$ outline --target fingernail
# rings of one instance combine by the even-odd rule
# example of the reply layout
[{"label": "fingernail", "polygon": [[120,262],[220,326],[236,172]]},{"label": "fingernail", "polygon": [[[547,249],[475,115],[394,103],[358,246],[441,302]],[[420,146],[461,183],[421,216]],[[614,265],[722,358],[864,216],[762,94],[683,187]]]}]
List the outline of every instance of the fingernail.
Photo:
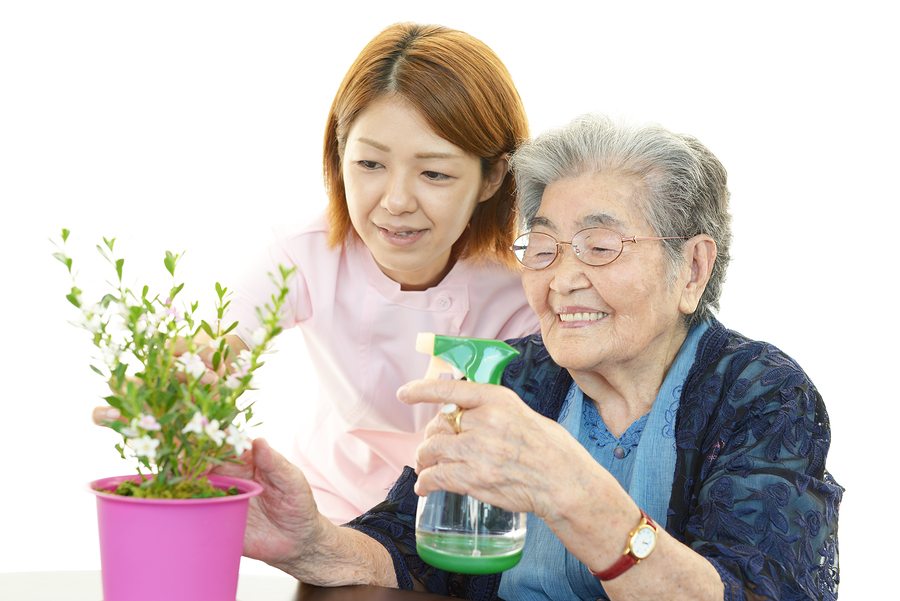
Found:
[{"label": "fingernail", "polygon": [[114,420],[118,419],[121,415],[120,411],[117,408],[111,407],[106,409],[104,415],[107,420]]},{"label": "fingernail", "polygon": [[408,389],[408,385],[405,384],[398,388],[396,394],[398,400],[405,400],[405,398],[407,394]]}]

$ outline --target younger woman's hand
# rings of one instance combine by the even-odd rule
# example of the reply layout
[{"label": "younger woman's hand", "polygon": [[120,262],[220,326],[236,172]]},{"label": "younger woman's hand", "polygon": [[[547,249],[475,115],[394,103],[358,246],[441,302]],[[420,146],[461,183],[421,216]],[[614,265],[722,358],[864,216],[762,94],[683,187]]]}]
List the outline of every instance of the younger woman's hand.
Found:
[{"label": "younger woman's hand", "polygon": [[106,405],[104,406],[98,406],[93,409],[92,414],[92,420],[96,425],[105,426],[109,426],[111,422],[120,421],[121,415],[119,409]]}]

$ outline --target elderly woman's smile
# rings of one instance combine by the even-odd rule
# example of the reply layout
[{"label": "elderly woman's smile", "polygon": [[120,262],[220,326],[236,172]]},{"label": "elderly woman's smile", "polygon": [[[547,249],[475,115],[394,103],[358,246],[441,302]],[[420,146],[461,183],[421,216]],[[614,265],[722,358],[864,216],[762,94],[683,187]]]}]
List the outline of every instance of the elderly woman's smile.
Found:
[{"label": "elderly woman's smile", "polygon": [[558,311],[560,321],[565,322],[567,327],[582,327],[588,323],[602,319],[608,316],[608,313],[602,312],[594,312],[581,308],[565,308]]}]

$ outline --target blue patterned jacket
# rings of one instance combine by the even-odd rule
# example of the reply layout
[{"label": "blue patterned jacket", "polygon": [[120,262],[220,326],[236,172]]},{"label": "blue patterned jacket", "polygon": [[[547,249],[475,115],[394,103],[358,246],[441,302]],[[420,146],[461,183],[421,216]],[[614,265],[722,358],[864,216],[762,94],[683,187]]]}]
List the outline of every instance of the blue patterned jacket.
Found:
[{"label": "blue patterned jacket", "polygon": [[[748,339],[714,321],[699,343],[695,361],[683,388],[676,424],[676,464],[666,531],[713,563],[725,586],[725,601],[836,599],[839,578],[837,534],[839,506],[843,491],[824,467],[830,443],[829,421],[823,401],[811,381],[794,361],[772,345]],[[407,467],[382,503],[349,524],[381,542],[391,554],[400,588],[415,587],[446,595],[484,601],[497,599],[500,575],[468,576],[444,572],[428,565],[416,556],[414,525],[417,497],[413,491],[415,472]],[[538,334],[509,342],[522,353],[504,371],[504,383],[537,412],[557,419],[572,377],[553,362]]]}]

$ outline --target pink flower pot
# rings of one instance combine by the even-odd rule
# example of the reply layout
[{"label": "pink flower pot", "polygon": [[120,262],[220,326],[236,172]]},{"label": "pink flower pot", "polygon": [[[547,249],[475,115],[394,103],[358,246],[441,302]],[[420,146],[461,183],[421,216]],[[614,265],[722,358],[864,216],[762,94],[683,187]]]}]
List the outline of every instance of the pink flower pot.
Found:
[{"label": "pink flower pot", "polygon": [[120,476],[96,480],[89,485],[97,500],[104,601],[235,601],[240,560],[250,498],[262,493],[262,487],[253,481],[217,476],[209,476],[210,483],[220,488],[237,487],[241,494],[207,499],[144,499],[103,493],[98,490],[112,490],[121,482],[138,476]]}]

